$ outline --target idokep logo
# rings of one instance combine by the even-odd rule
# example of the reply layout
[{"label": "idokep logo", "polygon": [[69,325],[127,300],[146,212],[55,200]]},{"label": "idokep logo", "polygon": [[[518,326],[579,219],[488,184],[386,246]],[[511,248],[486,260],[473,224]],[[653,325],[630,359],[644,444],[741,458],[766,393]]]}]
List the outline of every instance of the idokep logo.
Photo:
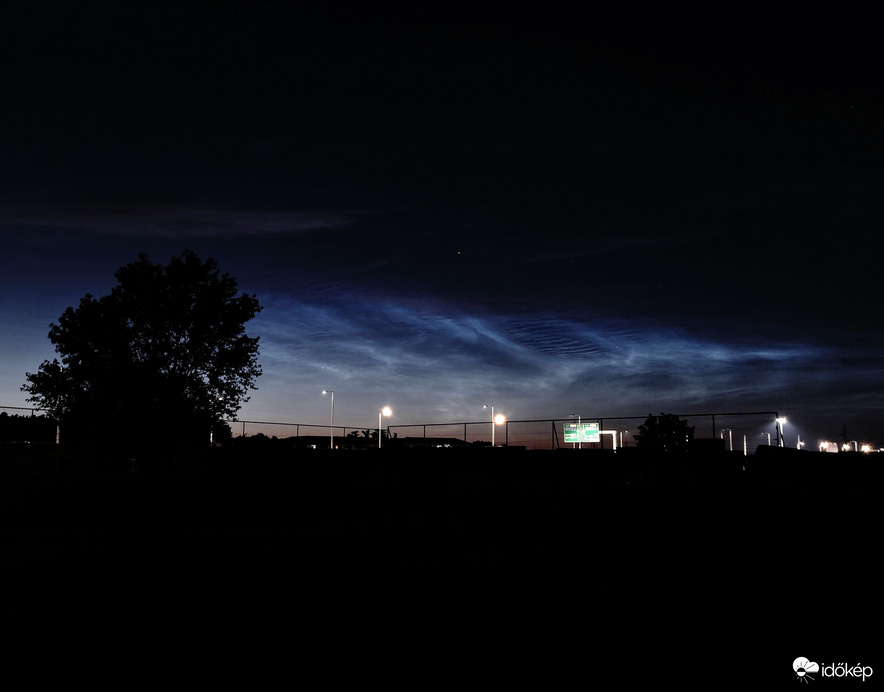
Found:
[{"label": "idokep logo", "polygon": [[822,678],[852,678],[864,682],[873,675],[873,667],[859,663],[852,666],[847,663],[818,664],[800,656],[793,661],[793,670],[798,681],[809,682],[815,679],[816,673]]},{"label": "idokep logo", "polygon": [[807,682],[815,678],[809,674],[812,673],[818,673],[819,669],[819,665],[802,657],[794,659],[793,666],[797,678],[802,681]]}]

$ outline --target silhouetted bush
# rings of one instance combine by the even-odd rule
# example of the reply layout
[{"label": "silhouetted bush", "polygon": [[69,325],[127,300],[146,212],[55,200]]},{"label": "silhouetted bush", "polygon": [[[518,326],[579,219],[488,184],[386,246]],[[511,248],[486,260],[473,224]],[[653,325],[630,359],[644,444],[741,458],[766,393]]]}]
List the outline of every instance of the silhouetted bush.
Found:
[{"label": "silhouetted bush", "polygon": [[57,424],[52,418],[45,416],[23,415],[15,414],[11,415],[4,411],[0,413],[0,442],[21,442],[44,443],[55,443]]}]

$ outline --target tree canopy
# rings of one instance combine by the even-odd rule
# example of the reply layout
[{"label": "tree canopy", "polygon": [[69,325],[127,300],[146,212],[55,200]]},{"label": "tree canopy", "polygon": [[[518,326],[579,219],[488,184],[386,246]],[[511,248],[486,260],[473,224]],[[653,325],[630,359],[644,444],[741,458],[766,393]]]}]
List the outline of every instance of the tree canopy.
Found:
[{"label": "tree canopy", "polygon": [[658,416],[649,415],[643,424],[639,426],[639,433],[635,435],[637,447],[654,450],[659,452],[680,453],[688,450],[694,437],[694,426],[688,426],[687,422],[676,415],[662,413]]},{"label": "tree canopy", "polygon": [[98,299],[87,293],[76,307],[68,307],[48,332],[59,358],[44,361],[36,373],[26,373],[28,400],[50,411],[61,423],[62,439],[69,441],[95,435],[106,438],[116,431],[129,439],[148,436],[209,441],[209,430],[237,412],[261,373],[258,357],[258,337],[248,337],[244,325],[262,309],[255,295],[239,294],[236,280],[220,272],[214,259],[201,260],[194,252],[186,251],[165,265],[152,263],[145,253],[115,272],[117,284],[108,295]]}]

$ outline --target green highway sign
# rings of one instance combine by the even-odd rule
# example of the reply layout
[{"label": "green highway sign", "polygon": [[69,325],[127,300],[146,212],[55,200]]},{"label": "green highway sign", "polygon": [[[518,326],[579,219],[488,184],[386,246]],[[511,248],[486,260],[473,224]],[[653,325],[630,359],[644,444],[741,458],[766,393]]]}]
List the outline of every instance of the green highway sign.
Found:
[{"label": "green highway sign", "polygon": [[568,423],[564,424],[564,443],[580,443],[582,442],[595,443],[600,442],[600,433],[599,422],[591,422],[589,423]]},{"label": "green highway sign", "polygon": [[582,425],[582,441],[594,443],[600,442],[600,428],[598,422],[591,422]]}]

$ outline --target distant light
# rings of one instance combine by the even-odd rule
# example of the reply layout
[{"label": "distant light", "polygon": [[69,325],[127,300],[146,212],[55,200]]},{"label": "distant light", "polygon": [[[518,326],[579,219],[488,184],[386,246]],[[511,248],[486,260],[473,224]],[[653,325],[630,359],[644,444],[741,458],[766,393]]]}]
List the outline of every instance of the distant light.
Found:
[{"label": "distant light", "polygon": [[506,417],[502,414],[497,414],[494,419],[494,423],[498,425],[503,425],[506,421]]},{"label": "distant light", "polygon": [[381,411],[382,415],[385,416],[390,416],[392,415],[392,411],[390,407],[386,406]]},{"label": "distant light", "polygon": [[865,453],[869,453],[871,450],[871,446],[868,444],[863,444],[861,447],[861,451]]},{"label": "distant light", "polygon": [[850,451],[850,444],[846,443],[845,442],[842,446],[842,451]]},{"label": "distant light", "polygon": [[782,418],[777,418],[776,421],[777,422],[781,424],[785,424],[787,421],[788,420],[784,417],[780,417]]}]

